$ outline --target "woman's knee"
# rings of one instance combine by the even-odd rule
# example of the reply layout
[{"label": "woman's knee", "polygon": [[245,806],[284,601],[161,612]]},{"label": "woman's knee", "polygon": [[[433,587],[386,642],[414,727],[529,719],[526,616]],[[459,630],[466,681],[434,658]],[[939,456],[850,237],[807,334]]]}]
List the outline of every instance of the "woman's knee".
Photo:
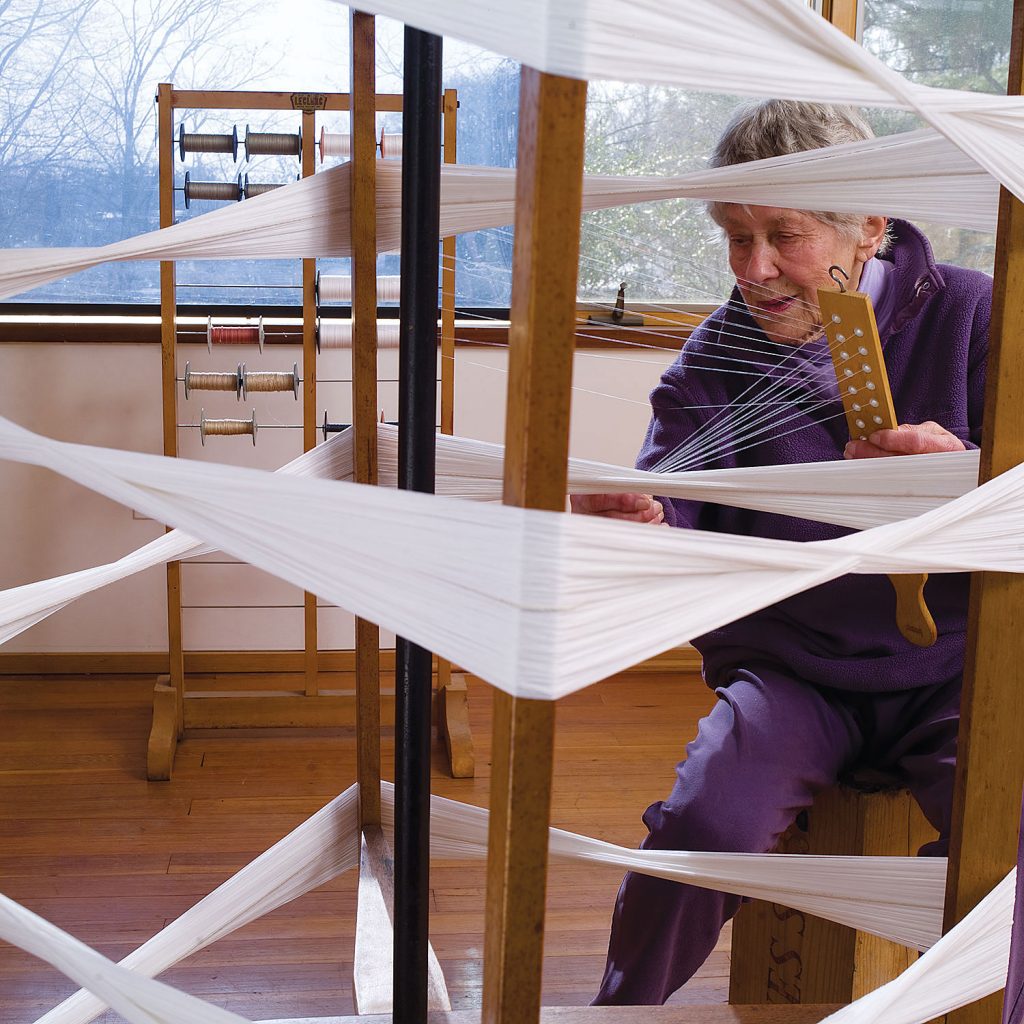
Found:
[{"label": "woman's knee", "polygon": [[642,817],[650,835],[642,845],[648,849],[683,850],[726,852],[763,852],[772,848],[778,836],[788,825],[788,821],[780,826],[783,816],[778,811],[772,812],[758,802],[747,798],[727,799],[721,794],[702,788],[685,801],[659,801],[649,807]]}]

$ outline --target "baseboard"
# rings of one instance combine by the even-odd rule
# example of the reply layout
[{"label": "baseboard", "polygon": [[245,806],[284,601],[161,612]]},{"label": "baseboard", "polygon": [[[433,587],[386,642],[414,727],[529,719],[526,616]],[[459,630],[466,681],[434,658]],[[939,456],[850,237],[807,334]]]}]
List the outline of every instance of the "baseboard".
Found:
[{"label": "baseboard", "polygon": [[[0,652],[0,675],[52,675],[111,674],[156,675],[168,672],[168,655],[158,652]],[[300,650],[290,651],[194,651],[185,654],[185,672],[201,674],[224,673],[304,673],[304,653]],[[701,667],[701,657],[694,648],[684,645],[648,659],[633,668],[634,672],[698,672]],[[320,672],[354,672],[354,652],[350,650],[320,651],[318,661]],[[395,671],[395,649],[382,649],[380,653],[381,671]]]},{"label": "baseboard", "polygon": [[[155,675],[168,672],[168,655],[160,652],[1,652],[0,657],[0,675],[27,675],[126,674]],[[249,673],[304,673],[304,652],[300,650],[279,651],[194,651],[185,653],[185,669],[187,673],[207,674],[240,672]],[[323,672],[353,672],[355,665],[354,652],[350,650],[320,651],[318,658],[318,669]],[[380,666],[383,671],[394,671],[395,649],[381,649]]]}]

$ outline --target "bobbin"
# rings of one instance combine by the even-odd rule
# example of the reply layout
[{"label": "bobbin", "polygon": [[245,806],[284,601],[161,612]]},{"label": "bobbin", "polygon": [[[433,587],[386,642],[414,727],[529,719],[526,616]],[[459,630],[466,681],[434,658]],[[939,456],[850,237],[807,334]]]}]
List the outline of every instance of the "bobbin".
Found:
[{"label": "bobbin", "polygon": [[322,429],[321,427],[325,442],[328,438],[328,434],[333,433],[340,433],[350,428],[352,424],[344,423],[329,423],[327,411],[325,409]]},{"label": "bobbin", "polygon": [[382,159],[401,159],[403,152],[403,133],[387,133],[382,128],[378,144],[379,151]]},{"label": "bobbin", "polygon": [[253,411],[250,419],[206,419],[205,409],[201,410],[200,429],[201,442],[205,446],[206,436],[230,436],[251,435],[253,446],[256,445],[257,424],[255,411]]},{"label": "bobbin", "polygon": [[329,156],[339,156],[346,160],[351,159],[351,135],[346,133],[328,133],[325,127],[322,127],[318,144],[321,164]]},{"label": "bobbin", "polygon": [[[262,183],[250,182],[249,174],[245,173],[242,191],[244,199],[250,199],[255,197],[275,190],[284,186],[287,182],[273,183]],[[301,175],[296,175],[295,181],[301,180]]]},{"label": "bobbin", "polygon": [[301,141],[302,137],[301,128],[297,134],[292,134],[261,132],[253,132],[247,123],[244,144],[246,162],[250,161],[253,156],[272,155],[293,155],[301,158]]},{"label": "bobbin", "polygon": [[[329,156],[336,156],[346,160],[351,159],[351,135],[347,133],[329,133],[322,127],[318,145],[321,164]],[[376,142],[376,147],[382,159],[401,159],[403,151],[403,133],[388,133],[383,127]]]},{"label": "bobbin", "polygon": [[[350,348],[352,344],[353,328],[352,321],[324,320],[318,317],[316,322],[315,339],[318,353],[324,348]],[[400,343],[400,323],[396,320],[377,320],[377,348],[398,348]]]},{"label": "bobbin", "polygon": [[240,201],[243,197],[243,187],[242,176],[239,175],[236,182],[223,182],[191,181],[190,172],[185,171],[183,190],[185,208],[189,209],[192,200],[231,201]]},{"label": "bobbin", "polygon": [[244,363],[239,366],[240,389],[242,397],[247,397],[249,390],[257,393],[280,392],[290,390],[298,401],[301,381],[296,362],[290,373],[286,371],[247,371]]},{"label": "bobbin", "polygon": [[228,372],[200,372],[192,371],[188,360],[185,365],[184,375],[182,379],[184,386],[184,396],[187,402],[189,398],[191,390],[204,390],[208,391],[221,390],[225,391],[234,390],[236,394],[236,399],[240,400],[244,393],[244,382],[243,378],[244,364],[238,364],[236,372],[232,374]]},{"label": "bobbin", "polygon": [[[208,351],[212,353],[213,344],[247,344],[257,342],[261,355],[264,349],[265,333],[262,315],[259,319],[257,325],[240,325],[236,326],[224,325],[214,325],[210,315],[207,325],[207,341]],[[252,332],[252,337],[241,335],[234,337],[220,333],[226,331],[239,331]]]},{"label": "bobbin", "polygon": [[178,141],[179,158],[184,162],[186,153],[231,153],[235,162],[238,158],[238,148],[239,144],[237,126],[233,126],[230,134],[186,133],[183,121],[179,126]]},{"label": "bobbin", "polygon": [[[318,270],[315,283],[315,297],[317,305],[328,302],[339,302],[350,303],[352,299],[351,277],[347,275],[335,275],[323,274]],[[378,302],[400,302],[401,277],[397,275],[383,275],[377,277],[375,283]]]}]

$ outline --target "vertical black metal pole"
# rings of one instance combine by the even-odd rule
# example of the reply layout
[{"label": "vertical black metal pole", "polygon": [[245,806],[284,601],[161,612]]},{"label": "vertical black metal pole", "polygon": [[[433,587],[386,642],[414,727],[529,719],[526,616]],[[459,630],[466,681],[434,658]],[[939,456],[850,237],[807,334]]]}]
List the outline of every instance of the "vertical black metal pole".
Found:
[{"label": "vertical black metal pole", "polygon": [[[435,454],[442,88],[442,38],[410,28],[405,29],[403,123],[400,374],[399,423],[399,486],[405,489],[434,492]],[[394,956],[394,1021],[398,1024],[425,1024],[427,1013],[427,981],[432,653],[398,637],[396,671],[396,758]]]}]

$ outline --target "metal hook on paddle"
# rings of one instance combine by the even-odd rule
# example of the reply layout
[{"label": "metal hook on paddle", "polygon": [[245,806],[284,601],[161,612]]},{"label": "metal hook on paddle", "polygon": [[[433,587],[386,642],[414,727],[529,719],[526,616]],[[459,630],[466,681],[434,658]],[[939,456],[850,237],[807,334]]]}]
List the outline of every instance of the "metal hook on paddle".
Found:
[{"label": "metal hook on paddle", "polygon": [[[829,278],[838,286],[840,293],[845,293],[847,290],[844,283],[849,281],[849,274],[840,265],[831,265],[828,270]],[[842,275],[843,281],[836,276],[837,270]]]}]

